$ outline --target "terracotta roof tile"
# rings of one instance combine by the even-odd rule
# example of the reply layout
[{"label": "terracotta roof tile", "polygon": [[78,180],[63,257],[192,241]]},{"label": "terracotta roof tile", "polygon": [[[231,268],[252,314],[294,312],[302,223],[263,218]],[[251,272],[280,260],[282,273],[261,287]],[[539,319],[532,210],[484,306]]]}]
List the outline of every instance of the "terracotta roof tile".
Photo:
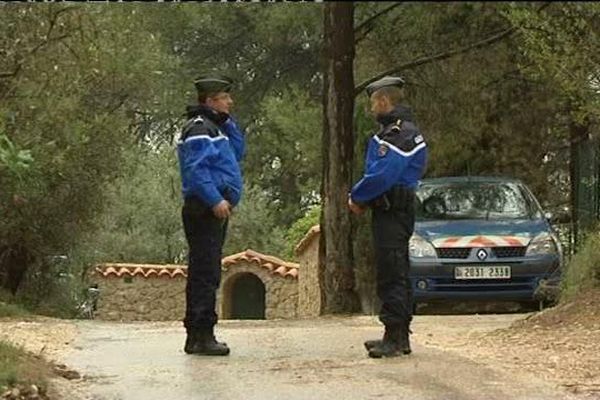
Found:
[{"label": "terracotta roof tile", "polygon": [[94,270],[95,272],[104,277],[113,275],[114,276],[121,277],[125,275],[134,276],[141,276],[146,278],[152,276],[165,276],[172,277],[181,275],[182,276],[187,276],[187,266],[170,265],[126,264],[103,264],[97,266]]},{"label": "terracotta roof tile", "polygon": [[320,232],[320,225],[316,225],[312,227],[311,227],[307,233],[304,237],[297,245],[295,249],[295,254],[298,255],[304,251],[312,241],[315,238],[319,236]]},{"label": "terracotta roof tile", "polygon": [[[180,276],[187,277],[187,266],[183,265],[131,264],[107,263],[95,266],[94,272],[104,277],[111,276],[121,277],[125,275],[134,276],[138,276],[146,278],[153,276],[173,278]],[[284,261],[272,256],[265,255],[251,250],[246,251],[226,257],[222,259],[222,268],[226,271],[229,267],[237,265],[243,262],[251,263],[255,263],[266,269],[271,273],[286,277],[297,279],[298,275],[298,264]]]},{"label": "terracotta roof tile", "polygon": [[247,250],[224,258],[222,262],[223,267],[226,271],[229,267],[242,263],[240,262],[253,262],[275,274],[285,277],[289,276],[295,279],[298,277],[298,272],[299,264],[284,261],[275,257],[266,255],[250,250]]},{"label": "terracotta roof tile", "polygon": [[173,278],[177,276],[187,277],[187,269],[184,273],[184,270],[180,269],[176,269],[172,272],[171,277]]},{"label": "terracotta roof tile", "polygon": [[154,276],[154,275],[158,276],[158,272],[155,268],[151,268],[146,272],[145,277],[147,277]]}]

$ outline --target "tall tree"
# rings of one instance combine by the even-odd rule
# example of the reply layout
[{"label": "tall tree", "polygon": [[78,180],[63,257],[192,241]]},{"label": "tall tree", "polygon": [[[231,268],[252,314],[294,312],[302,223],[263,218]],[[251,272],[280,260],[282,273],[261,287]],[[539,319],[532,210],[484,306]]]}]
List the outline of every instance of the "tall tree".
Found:
[{"label": "tall tree", "polygon": [[[100,210],[105,196],[102,186],[118,177],[123,161],[124,149],[132,144],[130,128],[136,123],[131,110],[153,110],[162,93],[163,71],[173,70],[173,65],[155,38],[147,34],[132,6],[117,10],[102,10],[80,6],[63,6],[47,5],[38,7],[19,5],[13,7],[4,7],[0,17],[0,137],[5,136],[4,145],[11,153],[29,156],[28,168],[14,172],[14,168],[0,168],[0,286],[14,293],[18,291],[26,274],[46,274],[51,256],[66,254],[84,231],[90,228],[96,212]],[[127,26],[126,35],[117,31],[116,26]]]},{"label": "tall tree", "polygon": [[340,3],[326,3],[324,10],[324,47],[323,128],[322,152],[323,156],[322,197],[323,211],[321,219],[321,241],[320,252],[322,296],[323,311],[327,313],[358,311],[359,304],[357,295],[354,289],[354,275],[352,251],[352,220],[347,208],[348,195],[352,177],[352,166],[354,141],[353,135],[354,83],[353,72],[354,50],[354,4],[350,2]]}]

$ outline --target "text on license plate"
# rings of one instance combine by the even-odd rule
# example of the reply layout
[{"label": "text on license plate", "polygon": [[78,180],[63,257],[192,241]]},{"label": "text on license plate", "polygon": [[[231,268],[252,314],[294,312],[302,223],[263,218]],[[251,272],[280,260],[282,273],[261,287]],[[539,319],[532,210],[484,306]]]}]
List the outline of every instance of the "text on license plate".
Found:
[{"label": "text on license plate", "polygon": [[511,276],[511,266],[471,266],[469,267],[455,267],[455,279],[509,279]]}]

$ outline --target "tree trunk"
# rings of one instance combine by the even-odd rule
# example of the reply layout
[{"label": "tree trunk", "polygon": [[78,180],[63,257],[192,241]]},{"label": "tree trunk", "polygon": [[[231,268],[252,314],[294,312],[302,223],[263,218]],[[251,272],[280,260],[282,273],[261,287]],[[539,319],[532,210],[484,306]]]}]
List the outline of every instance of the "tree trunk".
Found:
[{"label": "tree trunk", "polygon": [[582,222],[580,212],[581,203],[579,195],[581,180],[584,175],[584,169],[582,166],[580,156],[580,150],[586,143],[589,130],[589,123],[586,121],[579,123],[572,121],[569,128],[570,142],[569,177],[570,177],[570,205],[571,209],[572,239],[572,249],[571,253],[575,253],[579,244],[580,235],[582,230]]},{"label": "tree trunk", "polygon": [[321,218],[320,269],[321,274],[322,312],[327,313],[338,313],[355,312],[359,310],[358,297],[354,289],[354,282],[351,217],[347,204],[352,176],[353,152],[353,126],[354,92],[353,66],[354,54],[354,4],[350,2],[331,2],[324,5],[324,47],[323,130],[322,143],[323,165],[322,191],[323,210]]},{"label": "tree trunk", "polygon": [[0,268],[1,288],[9,291],[12,295],[16,294],[22,282],[28,267],[32,259],[27,250],[21,246],[15,246],[13,247],[5,247],[0,249]]}]

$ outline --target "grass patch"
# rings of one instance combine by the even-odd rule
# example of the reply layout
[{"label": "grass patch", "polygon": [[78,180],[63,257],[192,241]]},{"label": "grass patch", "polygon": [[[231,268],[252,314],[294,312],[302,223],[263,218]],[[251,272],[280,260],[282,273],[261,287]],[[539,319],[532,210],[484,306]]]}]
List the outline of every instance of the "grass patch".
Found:
[{"label": "grass patch", "polygon": [[31,313],[21,306],[16,304],[7,303],[0,301],[0,318],[10,317],[14,317],[27,316]]},{"label": "grass patch", "polygon": [[571,300],[579,293],[597,288],[600,288],[600,233],[597,232],[589,234],[576,254],[571,259],[567,266],[565,273],[563,277],[562,286],[561,300]]},{"label": "grass patch", "polygon": [[0,289],[0,318],[11,317],[15,317],[26,316],[31,313],[22,305],[15,303],[14,297],[4,290]]},{"label": "grass patch", "polygon": [[0,341],[0,392],[4,391],[8,388],[18,384],[27,385],[34,384],[42,388],[47,388],[47,378],[50,374],[51,369],[47,362],[37,357],[31,355],[20,349],[5,342]]}]

